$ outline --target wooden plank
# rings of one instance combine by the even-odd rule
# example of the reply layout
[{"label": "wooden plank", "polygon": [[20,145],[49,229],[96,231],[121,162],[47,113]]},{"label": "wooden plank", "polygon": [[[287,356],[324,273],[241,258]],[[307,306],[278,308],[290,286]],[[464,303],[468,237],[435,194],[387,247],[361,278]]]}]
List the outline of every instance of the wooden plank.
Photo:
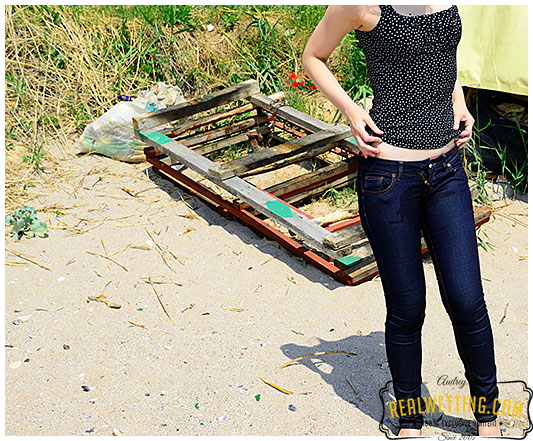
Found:
[{"label": "wooden plank", "polygon": [[184,118],[209,109],[242,99],[248,98],[251,95],[258,93],[260,89],[257,81],[252,79],[199,98],[187,101],[178,104],[174,106],[152,112],[149,115],[133,118],[134,131],[146,131],[166,123]]},{"label": "wooden plank", "polygon": [[[192,120],[188,120],[175,127],[160,130],[161,133],[178,140],[188,146],[188,144],[180,140],[179,136],[187,132],[201,127],[205,125],[210,124],[255,110],[258,116],[263,116],[267,118],[269,117],[261,108],[254,104],[250,103],[228,110],[216,113],[212,115],[208,115],[198,118]],[[281,99],[285,97],[285,92],[278,92],[268,96],[272,99]]]},{"label": "wooden plank", "polygon": [[282,192],[282,194],[273,193],[277,196],[284,200],[293,204],[297,202],[301,201],[307,198],[315,196],[320,195],[329,189],[353,185],[357,175],[357,172],[341,177],[332,181],[321,184],[315,187],[310,188],[301,192],[288,196],[284,196]]},{"label": "wooden plank", "polygon": [[[241,134],[234,135],[212,143],[204,144],[200,146],[194,147],[193,150],[198,153],[203,155],[222,149],[231,145],[234,145],[248,140],[248,137],[246,133],[239,133]],[[264,136],[271,131],[267,126],[260,126],[255,129]]]},{"label": "wooden plank", "polygon": [[207,115],[196,119],[188,120],[175,127],[164,129],[160,131],[170,137],[177,139],[182,135],[189,131],[197,129],[203,126],[246,113],[258,108],[250,103],[245,105],[226,111],[216,113],[212,115]]},{"label": "wooden plank", "polygon": [[[273,219],[300,237],[314,248],[335,259],[350,254],[352,246],[333,250],[323,245],[323,239],[332,233],[313,222],[303,214],[294,210],[276,198],[238,177],[233,177],[222,181],[212,180],[219,186],[243,200],[263,214]],[[139,131],[137,134],[142,140],[168,156],[179,158],[179,162],[185,165],[203,176],[208,177],[209,170],[215,163],[191,150],[184,145],[156,131],[152,132],[145,132]]]},{"label": "wooden plank", "polygon": [[209,172],[210,176],[218,180],[223,180],[233,176],[240,175],[251,170],[273,164],[279,163],[278,166],[283,166],[316,156],[334,147],[333,142],[346,137],[346,129],[338,126],[336,126],[327,131],[321,131],[263,150],[251,153],[245,156],[229,162],[222,164],[215,165]]},{"label": "wooden plank", "polygon": [[[276,101],[261,93],[257,93],[249,97],[250,102],[256,104],[269,112],[277,115],[282,118],[286,119],[302,127],[312,131],[327,130],[334,126],[322,121],[295,109],[284,103]],[[351,129],[345,138],[345,139],[340,140],[341,146],[347,150],[358,154],[360,151],[355,143],[347,140],[353,137]]]},{"label": "wooden plank", "polygon": [[189,147],[191,147],[203,143],[215,140],[229,135],[256,127],[268,121],[267,117],[255,115],[249,118],[225,126],[200,133],[186,138],[178,139],[179,142]]},{"label": "wooden plank", "polygon": [[306,173],[291,179],[269,187],[264,190],[277,195],[282,194],[287,194],[299,188],[307,187],[314,184],[315,182],[319,182],[331,176],[345,172],[352,168],[356,169],[357,161],[353,158],[349,158],[329,165],[308,173]]}]

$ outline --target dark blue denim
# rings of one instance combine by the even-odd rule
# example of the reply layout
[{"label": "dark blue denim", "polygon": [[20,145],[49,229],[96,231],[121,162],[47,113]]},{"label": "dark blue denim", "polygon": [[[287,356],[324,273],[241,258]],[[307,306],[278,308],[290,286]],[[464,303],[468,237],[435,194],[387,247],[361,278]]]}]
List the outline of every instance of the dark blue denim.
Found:
[{"label": "dark blue denim", "polygon": [[[497,415],[492,413],[500,408],[500,402],[493,403],[498,396],[492,329],[487,310],[482,286],[472,201],[461,150],[455,147],[437,157],[416,161],[402,161],[360,156],[357,180],[357,190],[361,223],[375,256],[384,292],[386,306],[385,337],[386,349],[396,400],[420,397],[422,353],[421,332],[425,315],[426,289],[421,252],[421,231],[430,251],[437,278],[441,298],[452,324],[458,351],[463,364],[472,397],[485,397],[485,414],[471,408],[477,421],[486,422],[496,419]],[[400,428],[421,428],[424,420],[423,413],[399,418]],[[422,398],[422,410],[426,409]]]}]

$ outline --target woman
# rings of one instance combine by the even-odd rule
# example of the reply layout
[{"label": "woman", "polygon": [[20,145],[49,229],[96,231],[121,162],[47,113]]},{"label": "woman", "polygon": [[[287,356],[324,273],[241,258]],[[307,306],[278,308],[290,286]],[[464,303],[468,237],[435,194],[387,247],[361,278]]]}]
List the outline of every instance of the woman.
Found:
[{"label": "woman", "polygon": [[[421,229],[431,254],[443,303],[452,322],[457,348],[464,366],[472,397],[486,399],[485,412],[479,407],[470,407],[478,423],[478,435],[483,436],[501,436],[497,422],[498,394],[492,332],[482,289],[471,196],[460,150],[470,140],[474,120],[468,111],[457,74],[456,51],[461,35],[461,23],[457,6],[383,6],[338,5],[329,7],[307,43],[302,60],[304,69],[320,90],[347,118],[360,151],[357,190],[361,223],[374,253],[380,274],[386,302],[385,343],[396,400],[421,397],[421,329],[424,321],[426,289],[421,254]],[[353,30],[366,57],[369,76],[374,93],[372,107],[369,113],[354,103],[341,87],[325,62],[344,36]],[[420,435],[423,419],[423,413],[399,417],[400,436]]]}]

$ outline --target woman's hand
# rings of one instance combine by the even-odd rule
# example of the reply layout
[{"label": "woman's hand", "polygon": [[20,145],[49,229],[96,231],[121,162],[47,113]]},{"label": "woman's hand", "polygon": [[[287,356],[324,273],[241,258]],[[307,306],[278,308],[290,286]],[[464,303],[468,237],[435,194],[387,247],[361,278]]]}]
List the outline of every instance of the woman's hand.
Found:
[{"label": "woman's hand", "polygon": [[463,147],[471,139],[473,126],[475,120],[469,112],[465,104],[461,103],[454,106],[454,124],[453,129],[456,130],[460,128],[460,123],[464,121],[464,128],[459,135],[459,139],[455,142],[459,149]]},{"label": "woman's hand", "polygon": [[380,153],[379,149],[368,144],[375,142],[380,143],[383,141],[378,137],[370,136],[364,128],[368,125],[376,134],[383,134],[383,131],[378,128],[366,111],[359,106],[354,104],[354,105],[346,115],[350,125],[352,133],[358,147],[364,156],[376,156]]}]

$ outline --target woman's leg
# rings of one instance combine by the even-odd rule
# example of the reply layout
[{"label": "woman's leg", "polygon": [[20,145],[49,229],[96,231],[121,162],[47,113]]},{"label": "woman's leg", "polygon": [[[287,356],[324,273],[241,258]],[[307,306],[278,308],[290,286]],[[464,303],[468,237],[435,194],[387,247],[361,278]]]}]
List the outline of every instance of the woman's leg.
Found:
[{"label": "woman's leg", "polygon": [[[471,397],[476,397],[476,407],[472,409],[477,422],[487,422],[495,420],[497,415],[491,412],[501,406],[493,401],[498,397],[493,337],[482,286],[472,201],[467,177],[462,165],[462,157],[460,153],[437,165],[426,175],[428,183],[423,205],[421,220],[423,232],[432,257],[443,303],[452,323],[457,347],[465,369],[465,376],[469,383]],[[478,406],[480,397],[485,398],[484,409]]]},{"label": "woman's leg", "polygon": [[[426,292],[421,252],[420,210],[423,187],[419,174],[414,174],[398,176],[399,161],[369,159],[360,161],[357,186],[361,223],[371,246],[377,263],[384,292],[387,312],[385,323],[385,334],[386,352],[397,402],[403,399],[405,408],[408,398],[416,399],[421,396],[421,370],[422,356],[421,331],[425,316]],[[418,429],[423,426],[423,415],[418,414],[399,416],[400,427]],[[421,407],[423,413],[425,409],[423,399]]]}]

